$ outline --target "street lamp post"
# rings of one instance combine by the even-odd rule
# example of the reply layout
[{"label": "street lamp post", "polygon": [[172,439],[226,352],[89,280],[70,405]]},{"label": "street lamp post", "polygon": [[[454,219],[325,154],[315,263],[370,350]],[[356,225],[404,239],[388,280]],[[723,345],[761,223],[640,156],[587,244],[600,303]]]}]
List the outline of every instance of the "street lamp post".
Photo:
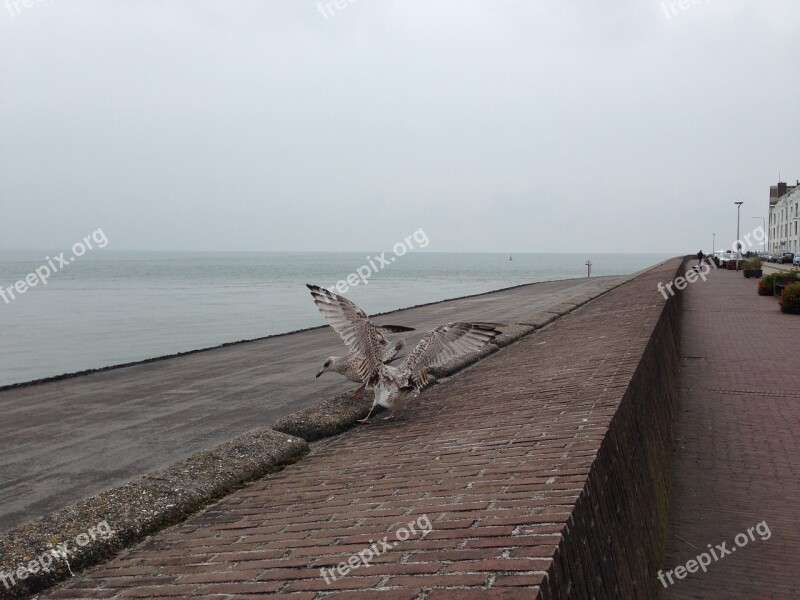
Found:
[{"label": "street lamp post", "polygon": [[739,271],[739,266],[741,250],[740,235],[740,209],[743,201],[733,203],[737,205],[737,226],[736,243],[737,249],[736,270]]},{"label": "street lamp post", "polygon": [[715,254],[715,233],[712,233],[712,258]]},{"label": "street lamp post", "polygon": [[762,241],[763,249],[764,254],[766,251],[766,238],[767,234],[766,231],[765,218],[763,217],[750,217],[754,219],[758,219],[762,220],[762,230],[764,233],[764,240]]}]

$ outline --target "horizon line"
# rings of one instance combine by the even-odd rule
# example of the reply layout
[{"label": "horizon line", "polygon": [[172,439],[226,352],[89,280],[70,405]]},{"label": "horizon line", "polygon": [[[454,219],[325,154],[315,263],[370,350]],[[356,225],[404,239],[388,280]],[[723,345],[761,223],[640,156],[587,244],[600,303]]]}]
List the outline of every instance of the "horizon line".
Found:
[{"label": "horizon line", "polygon": [[[136,249],[120,249],[98,248],[92,251],[91,257],[100,254],[95,250],[102,250],[102,253],[141,253],[210,254],[363,254],[376,254],[374,250],[367,251],[363,250],[204,250]],[[638,252],[630,251],[602,251],[598,250],[582,251],[515,251],[511,250],[501,251],[496,250],[490,251],[438,250],[428,250],[415,248],[405,254],[488,254],[511,255],[542,254],[568,254],[572,255],[601,254],[671,255],[678,256],[683,253],[659,251]],[[62,250],[53,248],[0,248],[0,252],[51,253]],[[90,256],[89,252],[85,256]]]}]

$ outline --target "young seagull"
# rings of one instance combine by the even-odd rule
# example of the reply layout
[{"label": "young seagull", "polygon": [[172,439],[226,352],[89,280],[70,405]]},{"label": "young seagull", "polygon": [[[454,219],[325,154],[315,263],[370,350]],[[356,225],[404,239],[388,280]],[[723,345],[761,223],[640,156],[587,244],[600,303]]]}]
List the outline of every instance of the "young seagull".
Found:
[{"label": "young seagull", "polygon": [[[321,369],[316,375],[317,379],[324,373],[329,371],[336,372],[345,376],[348,380],[361,384],[356,388],[348,393],[354,399],[359,400],[367,383],[361,380],[358,371],[358,365],[364,360],[357,351],[351,351],[345,356],[340,357],[334,356],[328,357]],[[388,364],[393,361],[397,360],[397,355],[401,349],[405,346],[405,340],[400,340],[393,345],[385,349],[383,362]],[[384,326],[380,329],[384,329],[391,327],[391,332],[407,331],[414,330],[411,328],[396,326]]]},{"label": "young seagull", "polygon": [[[347,307],[348,312],[353,318],[368,324],[375,340],[376,350],[372,359],[383,363],[393,361],[406,343],[402,340],[392,346],[384,334],[414,331],[411,327],[392,325],[377,325],[371,322],[366,314],[353,303],[338,295],[318,286],[307,284],[313,298],[321,313],[331,322],[330,316],[333,302],[341,301],[342,305]],[[345,342],[351,350],[345,357],[330,356],[325,362],[321,370],[317,373],[316,378],[328,371],[334,371],[361,385],[350,392],[352,397],[358,399],[369,381],[361,374],[361,366],[367,359],[357,346],[350,345],[345,338]],[[340,331],[334,326],[335,330],[342,335]]]},{"label": "young seagull", "polygon": [[[307,285],[321,313],[356,356],[354,360],[356,374],[361,382],[375,391],[375,397],[368,417],[358,422],[366,424],[373,410],[380,404],[392,411],[396,408],[402,408],[410,397],[416,396],[429,380],[427,370],[457,357],[480,349],[499,335],[498,324],[488,323],[448,323],[426,333],[412,351],[398,367],[385,364],[384,358],[388,341],[380,330],[359,307],[345,298],[318,286]],[[393,411],[386,419],[394,418]]]}]

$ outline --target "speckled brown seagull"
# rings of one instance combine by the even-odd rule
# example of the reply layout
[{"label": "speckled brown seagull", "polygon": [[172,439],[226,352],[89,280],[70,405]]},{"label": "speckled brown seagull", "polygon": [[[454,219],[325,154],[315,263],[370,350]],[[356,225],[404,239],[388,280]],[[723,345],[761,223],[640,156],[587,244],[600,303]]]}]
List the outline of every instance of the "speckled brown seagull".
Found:
[{"label": "speckled brown seagull", "polygon": [[368,417],[358,422],[367,423],[372,412],[379,404],[393,412],[386,419],[394,418],[394,407],[403,408],[408,399],[415,396],[429,382],[428,369],[470,352],[479,350],[501,333],[497,328],[502,325],[491,323],[450,323],[438,327],[426,333],[400,365],[396,367],[386,364],[384,358],[388,341],[380,330],[359,307],[345,298],[318,286],[308,285],[317,306],[323,315],[355,355],[353,369],[359,380],[375,391],[375,397]]},{"label": "speckled brown seagull", "polygon": [[[392,345],[384,334],[413,331],[413,328],[395,325],[375,325],[358,306],[345,298],[318,286],[307,284],[316,304],[323,315],[342,338],[351,350],[345,357],[330,356],[316,376],[317,377],[328,371],[334,371],[361,385],[350,393],[352,397],[359,398],[369,379],[371,371],[365,370],[364,365],[370,360],[376,360],[381,363],[387,363],[396,360],[397,355],[406,343],[402,340]],[[371,351],[369,359],[362,350],[362,345],[354,342],[355,330],[360,331],[372,341],[367,345]]]}]

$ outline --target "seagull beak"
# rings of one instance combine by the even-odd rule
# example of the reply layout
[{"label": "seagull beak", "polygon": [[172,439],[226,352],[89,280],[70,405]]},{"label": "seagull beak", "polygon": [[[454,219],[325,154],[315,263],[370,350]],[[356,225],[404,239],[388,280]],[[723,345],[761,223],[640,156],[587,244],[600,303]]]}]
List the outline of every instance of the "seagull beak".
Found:
[{"label": "seagull beak", "polygon": [[323,370],[321,370],[316,374],[315,378],[319,378],[324,372],[324,368]]}]

